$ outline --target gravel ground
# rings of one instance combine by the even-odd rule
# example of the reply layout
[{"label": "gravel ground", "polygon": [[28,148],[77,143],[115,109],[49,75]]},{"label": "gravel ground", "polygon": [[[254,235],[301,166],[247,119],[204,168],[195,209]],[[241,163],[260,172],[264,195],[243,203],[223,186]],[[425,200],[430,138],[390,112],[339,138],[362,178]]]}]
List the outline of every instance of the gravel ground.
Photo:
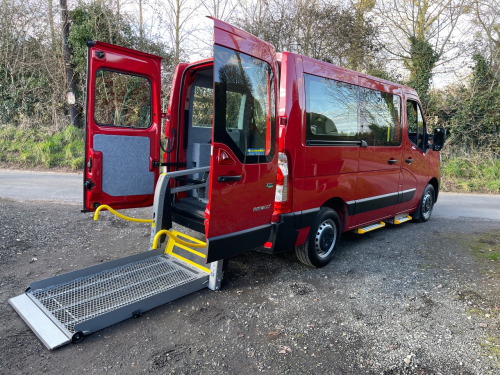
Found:
[{"label": "gravel ground", "polygon": [[[80,214],[78,206],[48,203],[21,203],[0,199],[0,314],[0,374],[74,373],[139,374],[148,373],[199,374],[385,374],[500,374],[499,344],[500,340],[500,272],[498,264],[475,257],[470,243],[500,229],[500,221],[459,219],[447,220],[432,219],[427,223],[392,226],[360,236],[345,233],[335,261],[321,269],[311,269],[298,262],[292,252],[275,256],[251,252],[232,259],[225,273],[221,292],[203,290],[88,336],[80,343],[48,351],[10,306],[7,299],[22,293],[31,282],[146,250],[149,242],[149,229],[146,225],[123,222],[105,213],[96,224],[89,214]],[[149,217],[150,208],[131,211],[132,216]]]}]

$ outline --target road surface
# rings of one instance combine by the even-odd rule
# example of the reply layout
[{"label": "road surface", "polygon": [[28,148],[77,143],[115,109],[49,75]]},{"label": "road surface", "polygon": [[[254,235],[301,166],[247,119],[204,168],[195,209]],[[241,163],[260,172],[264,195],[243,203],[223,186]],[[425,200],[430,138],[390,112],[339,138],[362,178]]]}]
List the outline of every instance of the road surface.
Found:
[{"label": "road surface", "polygon": [[0,198],[12,199],[18,201],[50,201],[74,204],[81,204],[82,200],[82,192],[83,178],[81,174],[73,173],[44,172],[34,171],[27,171],[0,169]]}]

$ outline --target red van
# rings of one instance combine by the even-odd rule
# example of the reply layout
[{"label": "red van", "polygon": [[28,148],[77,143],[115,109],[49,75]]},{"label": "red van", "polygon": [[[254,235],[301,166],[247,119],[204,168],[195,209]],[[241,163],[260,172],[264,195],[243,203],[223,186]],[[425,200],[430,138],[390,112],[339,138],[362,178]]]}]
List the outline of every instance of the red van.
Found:
[{"label": "red van", "polygon": [[[302,262],[315,267],[325,266],[333,256],[342,232],[356,230],[361,233],[384,226],[387,222],[397,224],[410,220],[428,221],[439,192],[440,150],[444,143],[445,131],[440,127],[430,136],[417,94],[410,88],[293,53],[277,53],[270,44],[226,23],[214,19],[214,57],[191,64],[180,63],[175,71],[167,114],[161,113],[160,85],[161,81],[160,57],[99,42],[89,42],[89,69],[87,97],[87,126],[84,183],[84,210],[92,211],[103,204],[119,209],[149,206],[153,204],[156,187],[162,167],[169,186],[159,193],[168,197],[159,209],[163,216],[162,226],[168,230],[172,221],[206,234],[207,262],[224,259],[254,248],[271,253],[294,249]],[[166,147],[160,159],[162,118],[166,118]]]},{"label": "red van", "polygon": [[[163,252],[147,251],[32,283],[26,292],[8,301],[49,349],[80,341],[88,334],[204,288],[217,290],[221,287],[223,260],[252,248],[272,253],[294,249],[301,262],[314,267],[324,266],[332,259],[342,232],[353,230],[362,233],[382,227],[387,223],[399,224],[409,220],[428,221],[438,196],[440,156],[445,137],[444,129],[438,128],[430,137],[417,94],[413,89],[288,52],[277,54],[271,45],[224,22],[214,20],[214,57],[191,64],[179,64],[175,71],[167,114],[161,113],[161,57],[98,42],[89,42],[86,121],[86,143],[84,177],[84,211],[95,211],[94,220],[104,208],[127,220],[151,222],[151,249],[155,249],[162,236],[170,236]],[[153,219],[134,219],[117,213],[113,209],[152,206]],[[205,234],[206,242],[171,229],[173,221]],[[166,147],[160,159],[162,118],[166,118]]]}]

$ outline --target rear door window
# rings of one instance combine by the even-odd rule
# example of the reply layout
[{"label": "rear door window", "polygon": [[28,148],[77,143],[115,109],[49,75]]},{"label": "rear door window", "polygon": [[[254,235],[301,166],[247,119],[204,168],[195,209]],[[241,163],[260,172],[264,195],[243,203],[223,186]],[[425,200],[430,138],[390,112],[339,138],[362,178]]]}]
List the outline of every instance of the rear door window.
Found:
[{"label": "rear door window", "polygon": [[108,70],[101,69],[96,72],[95,80],[94,103],[94,119],[97,124],[103,126],[114,126],[136,128],[149,128],[152,122],[151,109],[151,85],[149,80],[144,77]]}]

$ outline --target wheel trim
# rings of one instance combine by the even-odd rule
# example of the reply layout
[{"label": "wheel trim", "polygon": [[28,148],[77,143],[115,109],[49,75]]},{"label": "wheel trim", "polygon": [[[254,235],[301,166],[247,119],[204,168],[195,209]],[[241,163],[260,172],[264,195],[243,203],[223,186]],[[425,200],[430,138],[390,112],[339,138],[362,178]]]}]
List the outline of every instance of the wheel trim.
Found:
[{"label": "wheel trim", "polygon": [[422,204],[422,214],[426,220],[427,219],[430,217],[432,211],[433,205],[433,201],[432,194],[429,192],[427,192],[424,197]]},{"label": "wheel trim", "polygon": [[315,236],[315,251],[318,257],[321,259],[327,258],[333,250],[335,246],[337,238],[337,230],[336,226],[334,222],[330,220],[327,220],[319,226]]}]

